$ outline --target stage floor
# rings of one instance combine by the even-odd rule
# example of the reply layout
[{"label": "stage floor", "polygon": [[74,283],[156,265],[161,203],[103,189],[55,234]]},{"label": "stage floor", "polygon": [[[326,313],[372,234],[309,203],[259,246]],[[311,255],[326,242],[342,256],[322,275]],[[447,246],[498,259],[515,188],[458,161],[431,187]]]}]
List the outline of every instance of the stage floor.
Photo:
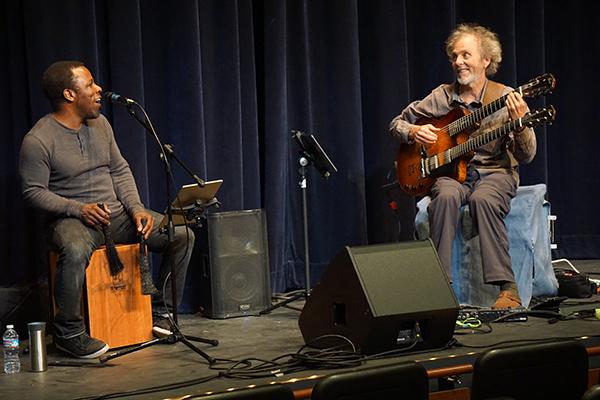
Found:
[{"label": "stage floor", "polygon": [[[277,364],[258,370],[247,368],[233,370],[230,378],[223,373],[237,361],[249,360],[255,367],[261,365],[261,360],[275,360],[280,363],[291,360],[291,354],[298,352],[304,344],[297,322],[300,312],[283,306],[266,315],[215,320],[193,315],[179,315],[180,324],[183,334],[219,340],[217,347],[202,343],[193,344],[219,361],[210,369],[206,360],[182,343],[154,345],[100,364],[97,360],[83,361],[63,356],[49,345],[48,355],[49,369],[42,373],[29,372],[29,357],[22,355],[22,372],[14,375],[0,374],[0,393],[2,398],[35,399],[85,399],[109,394],[143,390],[148,393],[137,393],[129,398],[143,399],[181,398],[186,395],[197,396],[213,391],[298,379],[291,385],[295,389],[313,387],[316,377],[327,375],[343,369],[318,369],[313,365],[304,370],[282,375],[272,371],[278,370]],[[460,345],[450,349],[400,355],[389,358],[361,362],[359,368],[412,360],[421,361],[427,370],[472,363],[477,354],[491,347],[515,341],[529,342],[551,338],[580,338],[587,347],[600,346],[600,321],[595,319],[577,319],[550,323],[548,318],[529,317],[526,322],[494,323],[492,333],[468,333],[454,336]],[[589,299],[568,299],[560,310],[589,309],[600,308],[600,295]],[[581,271],[600,273],[600,260],[572,261]],[[600,357],[591,357],[590,365],[598,369]],[[302,307],[302,301],[296,301],[291,306]]]}]

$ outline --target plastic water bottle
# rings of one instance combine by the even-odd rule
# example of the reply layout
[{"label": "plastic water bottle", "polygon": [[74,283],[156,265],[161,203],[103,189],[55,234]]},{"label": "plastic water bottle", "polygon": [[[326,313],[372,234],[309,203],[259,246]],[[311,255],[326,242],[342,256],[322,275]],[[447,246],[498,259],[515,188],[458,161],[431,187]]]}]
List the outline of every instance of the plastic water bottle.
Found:
[{"label": "plastic water bottle", "polygon": [[3,336],[4,364],[4,372],[8,374],[16,373],[20,371],[19,346],[19,337],[13,325],[7,325],[6,330]]}]

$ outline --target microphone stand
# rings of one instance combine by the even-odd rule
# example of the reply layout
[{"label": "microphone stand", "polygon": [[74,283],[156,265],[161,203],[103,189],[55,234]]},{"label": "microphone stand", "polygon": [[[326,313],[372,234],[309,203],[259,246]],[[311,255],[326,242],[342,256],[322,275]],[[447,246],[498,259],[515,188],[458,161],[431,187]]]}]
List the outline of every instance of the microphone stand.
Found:
[{"label": "microphone stand", "polygon": [[[163,145],[143,107],[133,100],[129,103],[125,104],[130,115],[139,122],[156,141],[160,149],[160,158],[163,162],[165,170],[167,203],[167,218],[168,220],[166,228],[169,243],[172,243],[174,236],[173,210],[170,197],[172,172],[170,160],[173,159],[189,174],[200,187],[204,186],[204,181],[191,171],[175,154],[172,145],[168,144]],[[216,359],[208,355],[207,353],[193,345],[190,341],[200,342],[210,344],[213,346],[218,346],[218,340],[183,335],[178,326],[177,303],[176,272],[173,264],[171,264],[171,284],[172,318],[171,329],[173,333],[162,338],[158,338],[142,343],[138,345],[113,352],[104,355],[99,358],[100,362],[103,363],[111,359],[135,352],[159,343],[172,343],[181,342],[208,361],[211,365],[215,363]],[[144,119],[140,118],[131,107],[135,105],[144,113]]]}]

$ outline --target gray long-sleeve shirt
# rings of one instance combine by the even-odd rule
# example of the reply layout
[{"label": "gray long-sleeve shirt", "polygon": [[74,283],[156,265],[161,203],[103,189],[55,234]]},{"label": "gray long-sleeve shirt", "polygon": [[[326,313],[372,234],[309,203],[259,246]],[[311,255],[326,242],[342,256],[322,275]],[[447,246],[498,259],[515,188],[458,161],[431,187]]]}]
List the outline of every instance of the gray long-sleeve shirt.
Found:
[{"label": "gray long-sleeve shirt", "polygon": [[[505,137],[494,141],[477,149],[471,163],[481,172],[501,171],[513,174],[518,182],[518,163],[529,163],[534,158],[536,151],[536,137],[533,129],[527,128],[517,134],[511,133]],[[441,84],[422,100],[411,103],[397,116],[390,122],[389,129],[391,134],[398,137],[404,143],[408,143],[408,135],[411,125],[415,124],[419,119],[429,117],[443,117],[452,109],[456,107],[463,107],[472,111],[481,106],[481,101],[485,93],[485,87],[479,102],[468,104],[462,102],[457,92],[457,84]],[[474,136],[498,127],[509,120],[508,112],[505,108],[482,120],[480,128],[471,135]],[[505,85],[502,95],[510,93],[513,89]]]},{"label": "gray long-sleeve shirt", "polygon": [[107,203],[113,215],[117,215],[125,210],[131,215],[144,209],[138,193],[134,178],[127,162],[122,156],[116,143],[111,126],[103,115],[89,120],[77,131],[65,127],[48,114],[39,120],[25,136],[20,149],[19,168],[23,197],[29,205],[47,212],[52,217],[80,217],[83,205],[87,203]]}]

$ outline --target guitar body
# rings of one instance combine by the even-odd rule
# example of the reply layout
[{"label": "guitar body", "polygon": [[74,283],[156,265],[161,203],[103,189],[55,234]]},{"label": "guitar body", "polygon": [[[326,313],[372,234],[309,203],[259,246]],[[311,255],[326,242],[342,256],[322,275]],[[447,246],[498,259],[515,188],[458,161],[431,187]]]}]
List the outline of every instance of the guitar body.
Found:
[{"label": "guitar body", "polygon": [[438,141],[431,145],[423,145],[416,143],[411,145],[401,144],[396,161],[397,176],[401,189],[407,193],[414,196],[426,195],[438,176],[449,176],[461,182],[465,181],[467,173],[467,162],[471,155],[459,159],[448,163],[441,160],[443,165],[430,174],[423,170],[422,160],[427,157],[441,153],[468,140],[471,131],[467,130],[451,136],[447,128],[449,124],[468,114],[468,111],[461,108],[455,108],[441,118],[423,118],[416,122],[420,125],[431,124],[438,128],[444,128],[438,131]]},{"label": "guitar body", "polygon": [[[494,99],[504,86],[491,81],[488,89],[491,99],[487,99],[487,93],[483,100],[484,106],[470,114],[462,108],[455,108],[442,117],[438,118],[426,118],[416,121],[418,125],[432,124],[438,128],[438,140],[435,144],[426,146],[418,144],[409,145],[405,144],[401,145],[398,154],[396,164],[398,180],[401,189],[411,195],[416,196],[428,194],[437,177],[446,176],[453,178],[462,183],[466,180],[468,160],[473,156],[475,150],[483,138],[478,137],[477,143],[471,143],[469,139],[470,133],[478,128],[479,121],[504,107],[507,94]],[[524,97],[536,97],[550,92],[555,88],[556,80],[552,74],[547,73],[533,79],[516,89]],[[536,115],[540,121],[547,120],[554,120],[556,110],[552,107],[540,111]],[[499,136],[508,132],[494,130],[488,136]],[[530,116],[524,119],[530,124],[540,123]],[[516,126],[504,127],[513,130]],[[452,128],[448,125],[453,123]]]}]

